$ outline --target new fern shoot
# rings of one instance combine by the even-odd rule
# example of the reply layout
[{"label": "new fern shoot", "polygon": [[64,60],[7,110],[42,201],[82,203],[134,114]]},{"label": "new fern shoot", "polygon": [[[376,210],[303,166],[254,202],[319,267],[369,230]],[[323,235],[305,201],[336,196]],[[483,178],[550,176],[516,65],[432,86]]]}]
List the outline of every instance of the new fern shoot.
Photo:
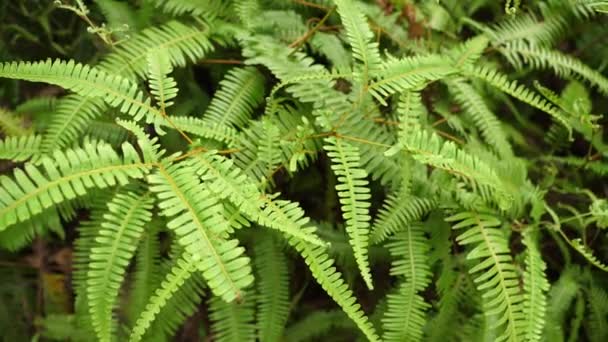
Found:
[{"label": "new fern shoot", "polygon": [[0,6],[0,75],[0,302],[0,328],[10,340],[137,341],[598,341],[608,341],[608,152],[605,111],[608,106],[608,16],[608,1],[577,0],[491,1],[252,0],[164,1],[64,0],[46,4],[23,3]]}]

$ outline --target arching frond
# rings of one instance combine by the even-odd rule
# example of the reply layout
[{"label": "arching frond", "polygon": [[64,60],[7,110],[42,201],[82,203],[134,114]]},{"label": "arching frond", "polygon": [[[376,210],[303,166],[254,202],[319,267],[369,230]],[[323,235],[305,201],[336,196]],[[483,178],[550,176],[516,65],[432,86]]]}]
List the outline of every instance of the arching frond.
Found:
[{"label": "arching frond", "polygon": [[169,119],[174,125],[165,120],[161,125],[168,128],[174,128],[174,126],[184,132],[196,135],[204,138],[216,140],[224,143],[229,146],[235,146],[237,138],[237,131],[232,127],[221,124],[210,123],[198,118],[187,116],[170,116]]},{"label": "arching frond", "polygon": [[161,112],[165,112],[167,108],[174,104],[173,100],[177,95],[178,91],[177,84],[173,78],[168,75],[173,71],[168,50],[164,49],[159,49],[150,51],[147,58],[148,66],[148,76],[151,92],[160,108]]},{"label": "arching frond", "polygon": [[422,217],[436,207],[437,203],[432,199],[416,197],[406,193],[401,192],[388,196],[379,212],[378,216],[373,225],[371,239],[371,244],[377,244],[383,241],[393,234],[404,230],[413,223],[422,219]]},{"label": "arching frond", "polygon": [[209,106],[203,116],[204,121],[208,124],[243,127],[252,116],[254,111],[263,102],[265,89],[264,84],[264,79],[261,73],[254,67],[247,67],[243,68],[235,68],[228,72],[225,77],[220,83],[220,88],[215,94]]},{"label": "arching frond", "polygon": [[124,144],[122,156],[105,143],[97,145],[85,145],[84,147],[63,152],[56,151],[52,156],[41,159],[38,166],[31,164],[26,164],[23,169],[15,169],[12,179],[4,175],[0,179],[0,185],[3,190],[0,200],[3,206],[0,210],[0,230],[5,229],[9,225],[26,220],[48,208],[74,198],[85,195],[90,188],[104,188],[115,185],[128,183],[130,178],[142,178],[151,166],[141,162],[136,152],[131,145]]},{"label": "arching frond", "polygon": [[332,161],[332,169],[337,179],[336,190],[340,199],[342,214],[346,224],[346,228],[359,270],[369,289],[373,289],[368,257],[369,238],[371,217],[369,213],[371,194],[368,186],[367,173],[361,167],[358,149],[347,142],[333,137],[325,138],[326,143],[324,147]]}]

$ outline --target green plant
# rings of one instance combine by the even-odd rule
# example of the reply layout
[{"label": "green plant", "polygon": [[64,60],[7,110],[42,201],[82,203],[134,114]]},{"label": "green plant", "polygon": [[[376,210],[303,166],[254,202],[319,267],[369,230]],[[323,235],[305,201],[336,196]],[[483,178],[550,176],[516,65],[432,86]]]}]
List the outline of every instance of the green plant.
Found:
[{"label": "green plant", "polygon": [[603,341],[608,337],[607,252],[605,248],[608,213],[606,178],[608,169],[603,116],[591,114],[605,109],[608,83],[604,70],[607,51],[603,45],[596,49],[604,58],[588,55],[588,44],[600,32],[606,35],[606,1],[475,1],[359,1],[353,0],[135,1],[131,3],[97,0],[92,11],[80,0],[73,3],[59,2],[58,7],[83,19],[100,51],[88,64],[67,58],[38,61],[7,61],[0,63],[0,78],[54,84],[69,93],[55,98],[34,97],[0,113],[0,158],[10,161],[0,179],[0,246],[10,251],[22,250],[34,240],[73,245],[73,309],[41,314],[35,332],[42,338],[111,341],[169,340],[181,334],[222,341],[296,341],[323,338],[381,341],[454,340],[530,341],[579,340]]}]

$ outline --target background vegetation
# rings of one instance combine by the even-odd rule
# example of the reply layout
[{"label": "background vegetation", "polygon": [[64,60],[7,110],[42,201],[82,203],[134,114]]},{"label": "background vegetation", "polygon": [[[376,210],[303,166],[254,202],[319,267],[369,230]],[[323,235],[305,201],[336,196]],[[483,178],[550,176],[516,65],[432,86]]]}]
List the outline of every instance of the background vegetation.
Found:
[{"label": "background vegetation", "polygon": [[159,340],[260,341],[606,341],[608,337],[608,151],[604,112],[608,105],[608,2],[593,0],[494,1],[422,0],[145,0],[45,1],[24,0],[0,2],[0,331],[4,341],[49,340],[154,341]]}]

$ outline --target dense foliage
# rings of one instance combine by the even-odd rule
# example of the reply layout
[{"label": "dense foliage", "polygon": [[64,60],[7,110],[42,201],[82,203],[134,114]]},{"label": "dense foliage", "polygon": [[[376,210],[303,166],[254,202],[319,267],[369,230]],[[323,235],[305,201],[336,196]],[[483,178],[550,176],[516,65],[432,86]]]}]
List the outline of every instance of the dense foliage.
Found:
[{"label": "dense foliage", "polygon": [[603,112],[608,106],[608,0],[476,1],[440,0],[165,0],[21,1],[0,4],[0,137],[0,257],[0,330],[6,340],[140,341],[197,340],[230,341],[608,341],[608,149]]}]

